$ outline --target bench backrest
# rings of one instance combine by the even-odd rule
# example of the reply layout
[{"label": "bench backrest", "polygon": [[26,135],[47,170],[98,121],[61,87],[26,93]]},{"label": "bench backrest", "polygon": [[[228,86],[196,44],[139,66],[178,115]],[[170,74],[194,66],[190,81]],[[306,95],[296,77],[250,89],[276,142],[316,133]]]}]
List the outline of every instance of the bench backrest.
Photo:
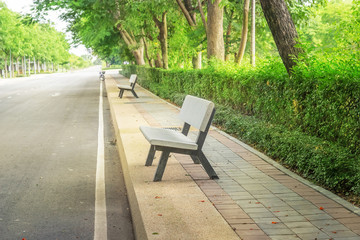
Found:
[{"label": "bench backrest", "polygon": [[130,77],[129,81],[130,85],[135,84],[137,79],[137,75],[136,74],[132,74]]},{"label": "bench backrest", "polygon": [[185,98],[184,102],[180,111],[179,118],[186,123],[200,130],[201,131],[205,131],[208,124],[211,119],[211,116],[213,112],[214,108],[214,103],[210,101],[193,96],[189,95],[188,94]]}]

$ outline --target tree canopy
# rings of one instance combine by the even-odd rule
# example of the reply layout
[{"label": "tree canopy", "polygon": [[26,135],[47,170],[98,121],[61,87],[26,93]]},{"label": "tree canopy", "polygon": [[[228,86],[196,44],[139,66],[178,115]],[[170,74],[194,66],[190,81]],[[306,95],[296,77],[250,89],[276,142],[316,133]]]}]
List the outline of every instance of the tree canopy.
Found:
[{"label": "tree canopy", "polygon": [[[17,66],[19,61],[22,60],[22,67],[16,67],[21,69],[22,74],[25,74],[25,68],[29,68],[30,64],[35,72],[36,67],[40,70],[42,64],[51,64],[51,68],[57,68],[58,66],[69,67],[70,53],[69,54],[70,45],[67,40],[65,34],[56,30],[53,23],[41,21],[38,21],[29,15],[21,15],[8,9],[5,3],[0,0],[0,69],[6,70],[0,74],[10,75],[10,70],[14,72],[14,66],[10,64],[11,62]],[[31,64],[27,62],[31,60]],[[73,56],[73,58],[79,58],[74,56]]]},{"label": "tree canopy", "polygon": [[[194,67],[194,58],[200,57],[199,53],[204,52],[210,58],[214,57],[226,61],[234,61],[237,57],[238,51],[243,34],[242,29],[251,29],[243,27],[244,11],[244,0],[226,0],[212,1],[185,0],[167,1],[163,0],[151,1],[129,0],[59,0],[55,1],[47,0],[34,0],[35,5],[38,12],[45,12],[49,10],[62,10],[62,18],[70,23],[69,28],[73,34],[74,40],[82,42],[96,54],[104,59],[110,59],[116,56],[124,61],[135,62],[140,65],[147,65],[166,68],[183,67]],[[309,26],[314,21],[321,23],[313,17],[320,12],[324,21],[331,20],[329,16],[326,20],[324,7],[328,2],[330,7],[337,2],[345,2],[341,0],[283,0],[284,5],[288,10],[290,15],[287,21],[291,21],[299,32],[303,44],[311,45],[314,39],[314,46],[318,43],[311,32],[315,26]],[[261,8],[260,1],[254,0],[256,4],[255,14],[256,42],[256,53],[258,57],[271,56],[283,53],[275,44],[267,20],[264,15],[265,9]],[[291,58],[297,55],[297,48],[301,46],[297,40],[298,34],[292,34],[291,38],[298,43],[290,45],[295,50],[285,54]],[[249,59],[249,45],[245,42],[243,47],[245,51],[245,58]],[[339,18],[343,19],[352,11],[350,6]],[[354,0],[352,6],[358,6],[358,0]],[[329,44],[337,40],[333,39],[329,41],[323,40]],[[337,37],[341,37],[340,31],[336,30]],[[356,22],[346,22],[352,26]],[[284,21],[280,17],[279,21]],[[332,37],[331,33],[328,38]]]}]

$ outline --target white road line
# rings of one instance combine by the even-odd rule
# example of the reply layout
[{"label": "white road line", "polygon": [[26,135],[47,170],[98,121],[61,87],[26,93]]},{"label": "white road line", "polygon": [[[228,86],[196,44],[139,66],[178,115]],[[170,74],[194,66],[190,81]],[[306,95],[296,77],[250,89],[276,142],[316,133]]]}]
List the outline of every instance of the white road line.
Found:
[{"label": "white road line", "polygon": [[102,82],[100,82],[99,110],[99,117],[98,140],[97,164],[96,173],[96,178],[95,201],[95,213],[94,236],[94,240],[107,240],[107,225],[106,208],[105,185],[105,172],[104,163],[105,165],[104,156],[104,131],[103,108],[103,98],[102,94],[103,90],[102,86]]}]

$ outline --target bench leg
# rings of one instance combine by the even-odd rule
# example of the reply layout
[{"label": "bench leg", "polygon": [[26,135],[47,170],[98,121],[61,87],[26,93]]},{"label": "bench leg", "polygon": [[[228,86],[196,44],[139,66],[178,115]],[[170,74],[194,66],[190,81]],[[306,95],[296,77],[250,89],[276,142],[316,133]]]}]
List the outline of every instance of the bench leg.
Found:
[{"label": "bench leg", "polygon": [[139,98],[133,89],[132,91],[131,89],[132,94],[137,98]]},{"label": "bench leg", "polygon": [[190,155],[192,159],[195,164],[200,164],[201,163],[198,156],[194,155]]},{"label": "bench leg", "polygon": [[210,164],[208,160],[202,151],[199,151],[198,157],[200,161],[208,175],[211,179],[219,179],[219,178],[214,170]]},{"label": "bench leg", "polygon": [[122,98],[124,91],[124,89],[120,89],[119,96],[121,98]]},{"label": "bench leg", "polygon": [[152,165],[155,153],[155,147],[151,145],[150,148],[147,158],[145,165],[146,166],[150,166]]},{"label": "bench leg", "polygon": [[159,164],[156,171],[153,182],[160,181],[161,181],[166,165],[169,157],[170,153],[169,151],[163,151],[160,158]]}]

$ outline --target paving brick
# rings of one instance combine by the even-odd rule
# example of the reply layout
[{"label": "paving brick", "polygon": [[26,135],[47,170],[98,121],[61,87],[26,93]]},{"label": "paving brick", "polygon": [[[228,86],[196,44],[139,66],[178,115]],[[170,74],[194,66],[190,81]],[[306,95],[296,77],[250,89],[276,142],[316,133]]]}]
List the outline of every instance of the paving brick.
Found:
[{"label": "paving brick", "polygon": [[332,217],[327,214],[323,213],[325,214],[317,214],[307,215],[303,215],[304,217],[310,221],[317,220],[326,220],[333,219]]},{"label": "paving brick", "polygon": [[359,236],[355,233],[351,231],[330,231],[332,232],[327,232],[327,234],[331,237],[335,239],[344,239],[355,238],[359,239]]},{"label": "paving brick", "polygon": [[282,221],[278,218],[274,216],[275,217],[255,217],[251,219],[253,219],[255,223],[259,224],[264,223],[271,224],[273,222],[280,222]]},{"label": "paving brick", "polygon": [[305,228],[302,227],[298,228],[292,228],[291,230],[297,234],[306,234],[311,233],[315,235],[320,234],[322,231],[315,227],[311,227]]},{"label": "paving brick", "polygon": [[219,204],[232,204],[233,202],[232,198],[231,200],[225,199],[227,200],[211,200],[211,201],[214,205]]},{"label": "paving brick", "polygon": [[311,203],[303,199],[303,200],[290,201],[286,201],[286,203],[295,209],[302,209],[311,208],[315,208],[315,206]]},{"label": "paving brick", "polygon": [[329,215],[330,215],[334,218],[351,218],[354,216],[350,213],[344,212],[331,212],[330,210],[326,210],[327,213],[328,211]]},{"label": "paving brick", "polygon": [[[270,238],[263,233],[264,234],[256,233],[250,233],[250,235],[246,235],[242,234],[242,235],[238,233],[240,235],[241,239],[246,240],[265,240],[272,239]],[[258,235],[255,235],[256,234]]]},{"label": "paving brick", "polygon": [[333,225],[339,224],[339,222],[333,219],[329,219],[327,220],[317,220],[311,221],[312,224],[320,229],[321,229],[328,226]]},{"label": "paving brick", "polygon": [[235,224],[251,224],[249,223],[255,224],[255,222],[249,217],[245,217],[247,218],[235,218],[227,219],[227,221],[231,226]]},{"label": "paving brick", "polygon": [[261,198],[258,198],[259,202],[263,203],[264,205],[265,206],[270,208],[275,209],[279,207],[288,207],[289,205],[285,202],[278,198],[269,198],[271,199],[263,198],[265,199]]},{"label": "paving brick", "polygon": [[264,234],[261,235],[243,235],[240,237],[244,240],[268,240],[272,238],[270,238]]},{"label": "paving brick", "polygon": [[238,218],[247,218],[250,216],[245,213],[245,212],[240,209],[219,209],[219,211],[223,216],[225,219]]},{"label": "paving brick", "polygon": [[301,216],[297,211],[293,210],[283,210],[281,211],[276,208],[274,209],[272,210],[274,211],[272,211],[275,216],[280,217],[284,217],[297,216]]},{"label": "paving brick", "polygon": [[236,204],[234,203],[232,204],[216,204],[215,207],[220,210],[229,209],[235,209],[240,207]]},{"label": "paving brick", "polygon": [[219,203],[226,201],[228,201],[232,202],[234,200],[231,197],[226,194],[218,194],[214,195],[209,195],[208,198],[213,202],[217,201]]},{"label": "paving brick", "polygon": [[338,223],[334,224],[331,224],[327,226],[324,226],[321,230],[325,232],[330,232],[337,231],[335,232],[343,231],[347,231],[351,230],[349,229],[342,224]]},{"label": "paving brick", "polygon": [[264,213],[264,215],[270,212],[271,213],[271,211],[268,211],[270,210],[266,208],[261,205],[262,206],[251,208],[243,208],[244,212],[248,213],[246,214],[255,213]]},{"label": "paving brick", "polygon": [[273,235],[295,235],[295,233],[285,225],[281,223],[273,224],[268,224],[260,223],[259,226],[265,233],[271,237]]},{"label": "paving brick", "polygon": [[[249,239],[250,236],[266,236],[264,232],[261,229],[257,230],[243,230],[239,229],[241,230],[235,230],[238,235],[243,239]],[[268,238],[269,240],[269,237]]]},{"label": "paving brick", "polygon": [[298,234],[298,236],[300,239],[311,240],[309,239],[314,240],[330,240],[331,238],[330,236],[323,232],[319,232],[315,233],[314,232],[310,233],[302,233]]},{"label": "paving brick", "polygon": [[304,216],[298,215],[288,216],[284,215],[286,216],[278,216],[278,217],[281,221],[285,223],[290,222],[294,222],[307,221],[307,220]]},{"label": "paving brick", "polygon": [[294,228],[313,228],[317,226],[315,226],[311,223],[307,221],[298,221],[296,222],[284,222],[284,223],[287,227],[291,229]]},{"label": "paving brick", "polygon": [[264,193],[262,192],[258,193],[254,193],[251,195],[255,197],[253,198],[260,199],[267,199],[269,201],[274,199],[278,199],[277,198],[273,193],[267,192]]},{"label": "paving brick", "polygon": [[245,191],[241,191],[228,193],[234,200],[238,200],[242,199],[247,200],[247,199],[251,200],[254,199],[254,196],[244,190]]},{"label": "paving brick", "polygon": [[234,224],[230,225],[232,226],[234,230],[260,230],[259,226],[257,224],[253,223],[246,223],[244,224]]},{"label": "paving brick", "polygon": [[344,224],[358,224],[359,228],[360,226],[360,216],[354,215],[356,214],[351,214],[351,217],[347,218],[348,217],[344,218],[337,218],[338,221]]},{"label": "paving brick", "polygon": [[295,240],[302,239],[300,238],[296,235],[271,235],[271,239],[274,240]]},{"label": "paving brick", "polygon": [[325,204],[331,202],[329,201],[333,202],[326,197],[320,194],[321,195],[313,196],[308,196],[305,198],[313,203],[318,203]]},{"label": "paving brick", "polygon": [[259,217],[267,218],[271,218],[276,216],[271,212],[263,212],[261,213],[249,213],[249,216],[252,218],[261,218]]},{"label": "paving brick", "polygon": [[336,208],[344,208],[341,205],[333,201],[329,200],[327,202],[323,202],[313,203],[320,208],[321,207],[326,210]]},{"label": "paving brick", "polygon": [[318,208],[317,208],[313,206],[312,206],[308,208],[305,207],[307,206],[306,204],[304,208],[298,208],[297,210],[300,214],[304,215],[315,214],[323,214],[323,211]]},{"label": "paving brick", "polygon": [[306,196],[310,197],[318,193],[318,192],[309,188],[305,188],[301,189],[297,188],[296,189],[292,189],[300,195],[306,197]]}]

